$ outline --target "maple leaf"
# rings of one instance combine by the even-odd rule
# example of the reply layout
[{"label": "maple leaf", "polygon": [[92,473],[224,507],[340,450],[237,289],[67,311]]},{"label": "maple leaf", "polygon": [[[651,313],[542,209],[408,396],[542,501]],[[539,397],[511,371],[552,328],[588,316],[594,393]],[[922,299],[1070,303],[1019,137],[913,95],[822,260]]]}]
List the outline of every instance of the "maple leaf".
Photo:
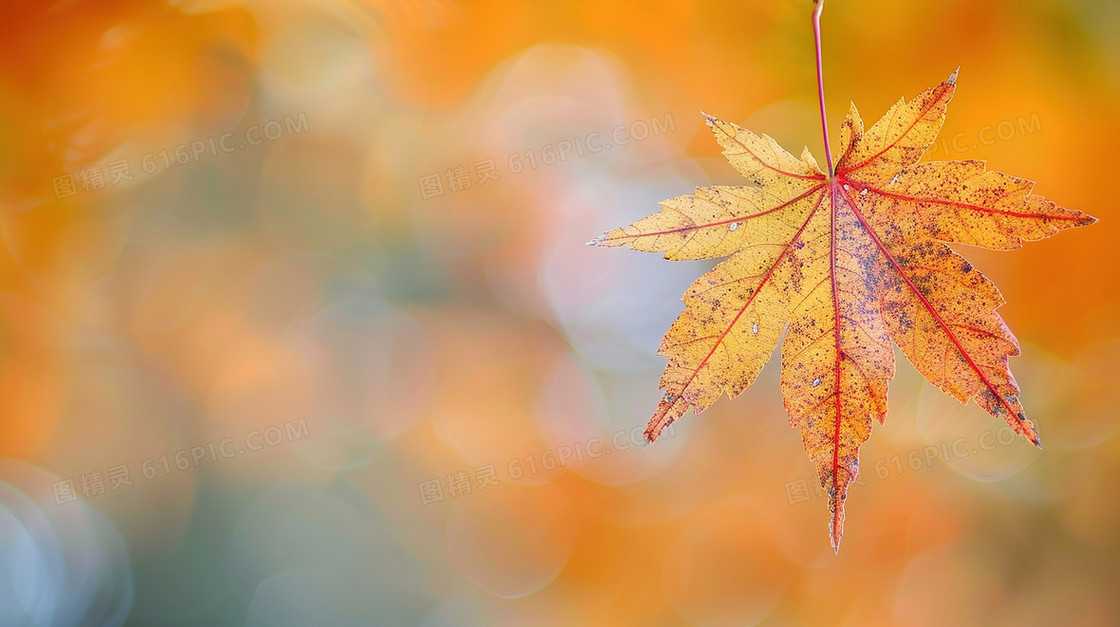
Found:
[{"label": "maple leaf", "polygon": [[696,188],[695,193],[661,202],[661,211],[588,243],[662,253],[669,260],[727,258],[693,283],[682,298],[686,307],[665,335],[658,353],[669,358],[659,386],[666,391],[645,432],[650,442],[690,408],[699,414],[725,393],[732,399],[753,383],[783,335],[781,389],[791,425],[801,431],[803,443],[829,496],[831,543],[837,551],[842,537],[847,489],[858,474],[858,448],[869,438],[873,420],[885,420],[888,383],[894,373],[893,341],[925,379],[964,403],[971,399],[1037,446],[1040,438],[1023,410],[1007,358],[1020,353],[1017,341],[996,311],[1004,302],[996,286],[947,245],[954,243],[1006,250],[1097,220],[1079,211],[1066,209],[1032,192],[1034,183],[987,169],[982,161],[918,162],[940,131],[956,82],[957,73],[908,102],[901,100],[866,131],[853,103],[841,127],[834,172],[825,174],[807,150],[797,159],[771,139],[709,115],[706,119],[729,161],[753,186]]}]

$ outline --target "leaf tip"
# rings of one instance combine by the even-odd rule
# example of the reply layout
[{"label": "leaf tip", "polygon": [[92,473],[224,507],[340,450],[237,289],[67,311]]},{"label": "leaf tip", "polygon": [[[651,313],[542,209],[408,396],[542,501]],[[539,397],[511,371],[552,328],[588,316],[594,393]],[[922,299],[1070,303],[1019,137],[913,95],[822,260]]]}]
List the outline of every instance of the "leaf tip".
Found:
[{"label": "leaf tip", "polygon": [[1040,450],[1042,449],[1041,441],[1036,428],[1033,423],[1026,419],[1026,418],[1021,411],[1018,415],[1020,423],[1027,428],[1022,432],[1025,438],[1026,439]]},{"label": "leaf tip", "polygon": [[839,548],[842,540],[845,518],[846,487],[838,496],[835,492],[835,488],[829,491],[830,500],[829,504],[830,514],[829,532],[830,540],[834,553],[838,555]]},{"label": "leaf tip", "polygon": [[720,120],[714,116],[703,111],[700,112],[705,118],[708,125],[712,126],[719,122]]},{"label": "leaf tip", "polygon": [[683,396],[672,392],[666,392],[657,409],[647,425],[644,434],[647,444],[655,441],[660,435],[663,430],[671,425],[678,419],[686,413],[690,406],[687,402],[681,403]]},{"label": "leaf tip", "polygon": [[830,543],[835,555],[838,555],[839,550],[843,535],[842,525],[838,530],[835,528],[830,528]]},{"label": "leaf tip", "polygon": [[957,80],[958,75],[960,70],[960,66],[958,66],[945,82],[951,85],[955,85]]},{"label": "leaf tip", "polygon": [[588,246],[600,246],[607,238],[608,233],[604,233],[591,240],[585,243]]}]

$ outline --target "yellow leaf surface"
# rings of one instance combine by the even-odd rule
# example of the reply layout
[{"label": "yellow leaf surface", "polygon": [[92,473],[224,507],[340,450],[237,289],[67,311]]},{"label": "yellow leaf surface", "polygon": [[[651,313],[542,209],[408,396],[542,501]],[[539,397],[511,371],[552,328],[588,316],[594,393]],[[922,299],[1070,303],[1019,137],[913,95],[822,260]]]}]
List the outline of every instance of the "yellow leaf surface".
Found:
[{"label": "yellow leaf surface", "polygon": [[946,244],[956,243],[1008,250],[1096,219],[1033,194],[1033,183],[987,169],[982,161],[918,162],[940,131],[956,82],[956,73],[908,102],[901,100],[867,130],[853,104],[841,127],[835,173],[824,173],[808,151],[796,158],[770,138],[707,115],[708,123],[732,166],[754,185],[738,187],[708,187],[662,202],[660,212],[604,234],[588,244],[663,253],[670,260],[725,258],[684,293],[685,308],[666,334],[658,352],[669,359],[660,384],[665,393],[645,432],[649,442],[690,409],[698,414],[725,394],[733,398],[753,383],[783,336],[781,389],[792,427],[797,428],[829,499],[831,542],[837,550],[842,537],[847,489],[859,473],[858,450],[870,435],[873,421],[886,419],[888,383],[894,374],[893,342],[928,381],[964,403],[971,399],[1037,446],[1040,438],[1019,402],[1019,389],[1009,369],[1008,357],[1019,354],[1018,343],[996,311],[1004,302],[996,286]]}]

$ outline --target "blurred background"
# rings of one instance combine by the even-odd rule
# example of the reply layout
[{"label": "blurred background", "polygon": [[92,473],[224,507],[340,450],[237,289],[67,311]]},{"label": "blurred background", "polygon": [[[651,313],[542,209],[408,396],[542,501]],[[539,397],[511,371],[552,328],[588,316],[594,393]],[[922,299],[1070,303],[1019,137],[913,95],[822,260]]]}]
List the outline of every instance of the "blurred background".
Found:
[{"label": "blurred background", "polygon": [[657,201],[709,184],[739,184],[699,115],[702,110],[771,135],[793,153],[806,144],[823,164],[817,119],[809,0],[526,3],[496,0],[57,0],[3,3],[0,42],[0,619],[3,625],[479,625],[1120,624],[1120,436],[1120,290],[1114,153],[1120,140],[1120,5],[1100,0],[829,1],[823,18],[827,99],[833,129],[853,99],[869,122],[962,66],[957,94],[932,159],[987,159],[992,168],[1041,182],[1035,191],[1102,221],[1008,253],[963,251],[1004,290],[1003,314],[1024,347],[1012,364],[1046,449],[1038,452],[974,406],[960,406],[922,381],[902,359],[890,392],[890,416],[862,451],[862,478],[850,493],[844,547],[834,557],[827,537],[827,502],[782,408],[775,362],[744,396],[684,420],[653,446],[641,448],[641,430],[660,398],[658,340],[680,309],[679,295],[708,265],[582,245],[597,234],[657,210]]}]

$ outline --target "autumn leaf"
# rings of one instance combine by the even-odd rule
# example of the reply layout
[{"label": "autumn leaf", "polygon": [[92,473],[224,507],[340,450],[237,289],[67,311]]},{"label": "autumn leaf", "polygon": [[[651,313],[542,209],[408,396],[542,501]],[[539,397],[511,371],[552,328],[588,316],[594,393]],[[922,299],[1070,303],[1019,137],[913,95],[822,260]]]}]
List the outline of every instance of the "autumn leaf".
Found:
[{"label": "autumn leaf", "polygon": [[900,101],[867,130],[853,104],[841,127],[834,172],[827,174],[807,151],[797,158],[769,138],[708,115],[708,123],[730,164],[753,185],[737,187],[708,187],[662,202],[660,212],[605,234],[588,244],[663,253],[670,260],[724,258],[709,272],[695,281],[682,298],[686,307],[667,332],[658,351],[669,359],[660,384],[665,393],[645,432],[650,442],[689,409],[699,414],[726,393],[732,399],[753,383],[783,336],[781,390],[792,427],[797,428],[829,499],[831,542],[837,550],[842,537],[847,490],[859,471],[858,450],[871,434],[873,420],[884,421],[887,410],[887,386],[894,373],[893,341],[924,378],[963,403],[971,399],[1036,446],[1040,442],[1034,426],[1025,416],[1007,358],[1020,353],[1018,343],[996,310],[1005,302],[995,285],[947,245],[957,243],[1005,251],[1096,220],[1032,193],[1034,183],[987,169],[983,161],[918,162],[940,131],[957,80],[955,74],[908,102]]}]

